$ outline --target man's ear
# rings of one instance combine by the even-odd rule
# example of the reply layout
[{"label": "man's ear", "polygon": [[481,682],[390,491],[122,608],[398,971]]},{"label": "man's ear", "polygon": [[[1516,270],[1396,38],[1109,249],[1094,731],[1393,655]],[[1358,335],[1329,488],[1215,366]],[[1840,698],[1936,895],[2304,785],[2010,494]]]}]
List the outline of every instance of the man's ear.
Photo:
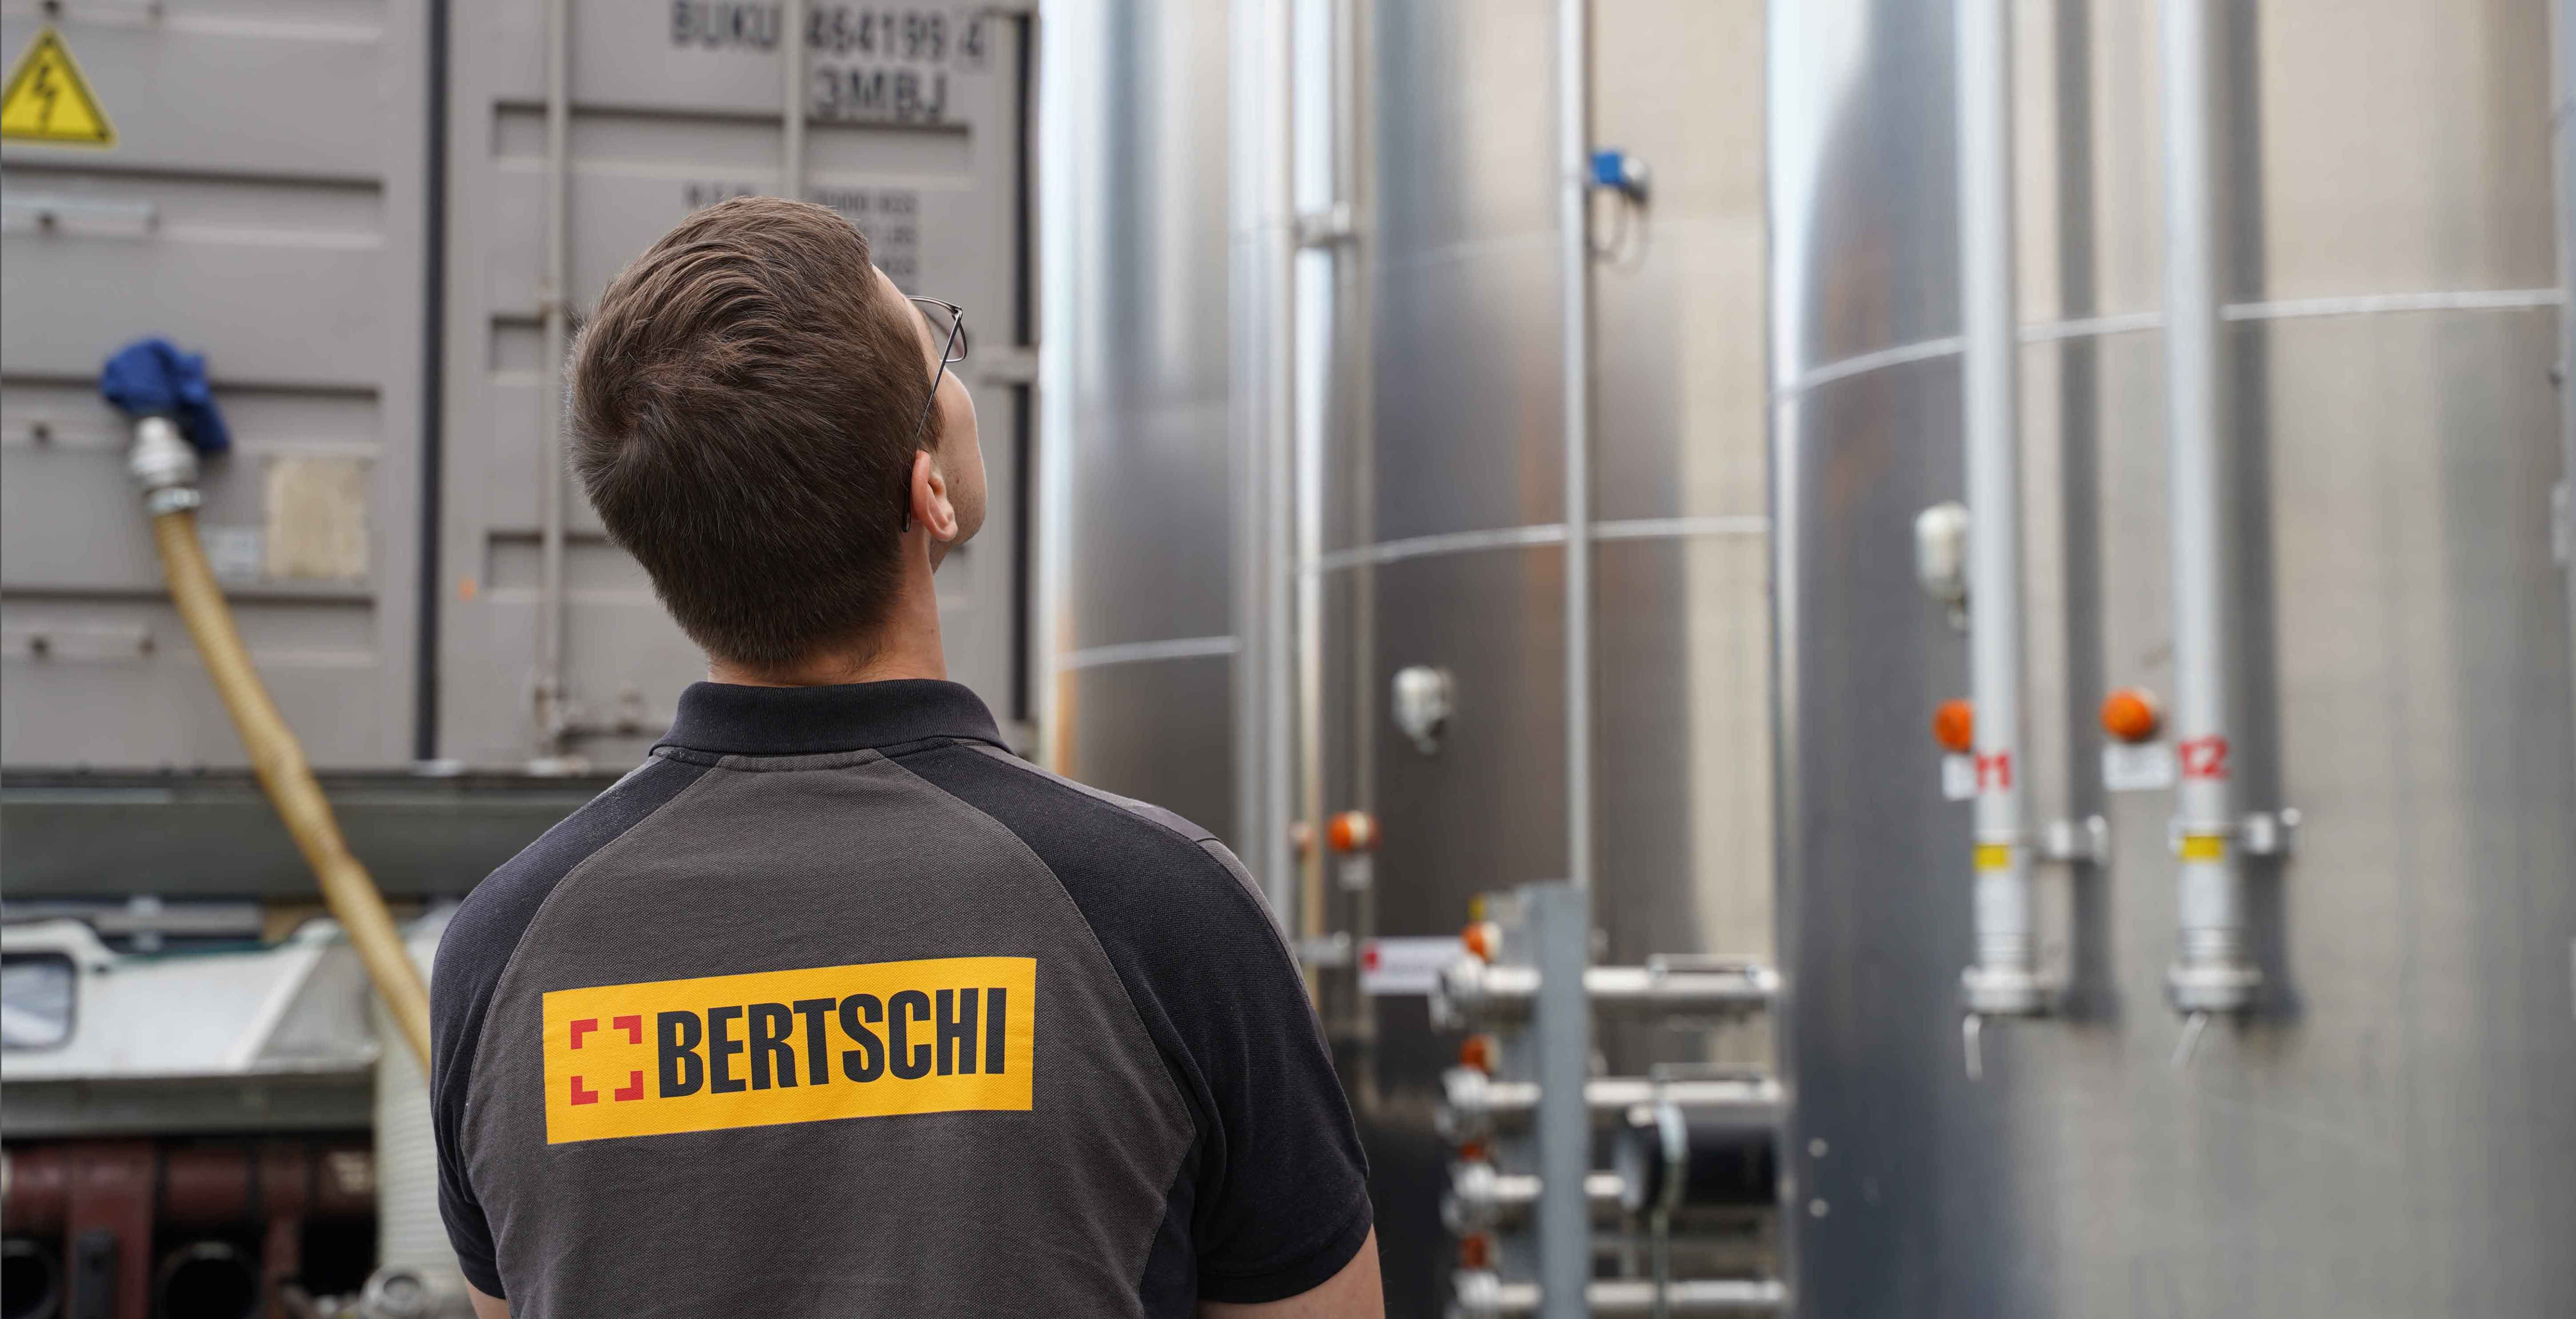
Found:
[{"label": "man's ear", "polygon": [[947,481],[929,450],[916,450],[909,484],[911,520],[927,529],[934,540],[944,542],[955,540],[960,530],[954,507],[949,496]]}]

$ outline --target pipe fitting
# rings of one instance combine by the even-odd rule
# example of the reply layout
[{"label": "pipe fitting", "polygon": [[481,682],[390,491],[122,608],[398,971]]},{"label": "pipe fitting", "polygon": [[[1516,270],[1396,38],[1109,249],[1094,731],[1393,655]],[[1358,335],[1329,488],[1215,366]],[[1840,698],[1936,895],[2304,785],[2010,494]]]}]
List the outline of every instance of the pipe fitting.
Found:
[{"label": "pipe fitting", "polygon": [[[1725,958],[1657,957],[1640,966],[1589,966],[1583,972],[1584,992],[1595,1010],[1652,1016],[1734,1016],[1766,1009],[1780,991],[1780,977],[1773,969],[1747,960]],[[1441,969],[1431,1008],[1437,1024],[1511,1023],[1527,1020],[1539,992],[1542,977],[1535,966],[1499,965],[1464,956]]]},{"label": "pipe fitting", "polygon": [[2184,1014],[2210,1013],[2225,1014],[2240,1012],[2251,1006],[2264,978],[2259,968],[2237,954],[2194,960],[2187,955],[2167,969],[2168,1000],[2176,1012]]},{"label": "pipe fitting", "polygon": [[[1601,1319],[1617,1316],[1737,1316],[1787,1313],[1791,1297],[1785,1284],[1771,1279],[1677,1279],[1661,1284],[1649,1279],[1595,1279],[1586,1284],[1585,1311]],[[1540,1314],[1541,1288],[1537,1282],[1507,1281],[1492,1271],[1478,1270],[1455,1274],[1455,1301],[1449,1313],[1459,1319],[1513,1319]]]},{"label": "pipe fitting", "polygon": [[[200,475],[200,462],[196,449],[184,438],[175,422],[167,416],[154,415],[141,418],[134,424],[134,438],[128,454],[127,470],[149,497],[156,497],[164,490],[193,487]],[[154,512],[168,511],[155,507]],[[196,506],[192,500],[186,507]]]},{"label": "pipe fitting", "polygon": [[[1451,1191],[1443,1200],[1442,1219],[1454,1236],[1525,1225],[1540,1196],[1541,1179],[1533,1173],[1503,1173],[1488,1161],[1472,1161],[1453,1165]],[[1586,1200],[1595,1223],[1616,1221],[1622,1214],[1627,1184],[1618,1172],[1592,1172],[1585,1179]]]},{"label": "pipe fitting", "polygon": [[1964,1010],[1977,1016],[2021,1016],[2046,1014],[2053,1005],[2056,986],[2029,967],[2027,951],[2007,957],[1992,957],[1982,964],[1969,966],[1961,974],[1961,997]]},{"label": "pipe fitting", "polygon": [[359,1300],[362,1312],[376,1319],[448,1319],[468,1313],[469,1301],[454,1280],[440,1278],[414,1265],[389,1265],[380,1268],[366,1280]]},{"label": "pipe fitting", "polygon": [[[1777,1123],[1785,1094],[1778,1080],[1765,1076],[1668,1079],[1641,1077],[1593,1077],[1585,1083],[1585,1103],[1594,1126],[1611,1127],[1637,1106],[1669,1103],[1694,1116],[1720,1117],[1742,1127]],[[1535,1081],[1495,1079],[1468,1067],[1449,1068],[1442,1076],[1442,1103],[1434,1116],[1436,1129],[1447,1139],[1464,1140],[1499,1130],[1515,1130],[1527,1126],[1536,1107],[1541,1086]]]}]

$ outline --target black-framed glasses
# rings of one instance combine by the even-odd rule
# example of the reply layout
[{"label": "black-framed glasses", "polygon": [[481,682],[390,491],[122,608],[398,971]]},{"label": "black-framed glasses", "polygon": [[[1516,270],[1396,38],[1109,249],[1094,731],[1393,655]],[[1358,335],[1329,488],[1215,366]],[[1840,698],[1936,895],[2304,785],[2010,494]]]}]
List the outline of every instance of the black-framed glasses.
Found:
[{"label": "black-framed glasses", "polygon": [[969,339],[963,321],[963,309],[957,305],[939,299],[915,296],[907,299],[923,311],[926,321],[935,328],[937,322],[933,311],[945,313],[949,320],[949,328],[942,355],[924,408],[917,422],[915,440],[917,447],[926,429],[927,421],[936,405],[939,387],[943,384],[947,365],[966,359],[969,348]]}]

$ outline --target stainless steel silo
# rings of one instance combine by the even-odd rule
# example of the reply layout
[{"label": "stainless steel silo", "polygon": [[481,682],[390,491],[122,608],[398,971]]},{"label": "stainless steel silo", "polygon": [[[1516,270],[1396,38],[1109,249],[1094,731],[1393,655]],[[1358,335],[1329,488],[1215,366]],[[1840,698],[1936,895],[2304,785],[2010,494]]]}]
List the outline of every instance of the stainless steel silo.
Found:
[{"label": "stainless steel silo", "polygon": [[[1454,932],[1477,894],[1577,871],[1569,842],[1568,655],[1589,654],[1590,880],[1598,962],[1634,963],[1654,954],[1728,953],[1768,961],[1772,948],[1763,402],[1762,11],[1747,3],[1597,3],[1586,7],[1589,141],[1648,167],[1642,200],[1598,188],[1589,195],[1588,323],[1567,324],[1555,70],[1561,5],[1531,3],[1377,4],[1367,30],[1364,205],[1368,425],[1342,427],[1327,448],[1325,757],[1330,805],[1373,811],[1383,832],[1368,893],[1337,895],[1336,925],[1393,937]],[[1436,1196],[1451,1155],[1431,1126],[1438,1072],[1456,1062],[1457,1039],[1432,1031],[1420,998],[1373,999],[1363,1073],[1374,1157],[1388,1196]],[[1641,1076],[1657,1063],[1772,1068],[1768,1031],[1759,1022],[1716,1033],[1608,1026],[1596,1037],[1610,1073]],[[1426,754],[1389,718],[1389,683],[1413,665],[1447,674],[1456,707],[1434,753]],[[1427,1312],[1456,1256],[1446,1238],[1427,1232],[1389,1241],[1391,1297]],[[1567,500],[1567,352],[1587,354],[1588,490]],[[1568,638],[1569,534],[1591,548],[1584,635]]]},{"label": "stainless steel silo", "polygon": [[[1301,935],[1455,936],[1479,893],[1569,874],[1568,654],[1588,653],[1593,906],[1609,962],[1689,952],[1771,957],[1772,893],[1765,457],[1762,7],[1753,0],[1492,0],[1398,3],[1250,0],[1234,6],[1106,3],[1052,9],[1047,68],[1050,187],[1048,455],[1059,767],[1226,828],[1276,893],[1299,859],[1273,821],[1370,811],[1383,841],[1366,869],[1303,862],[1304,888],[1282,910]],[[1438,1215],[1453,1150],[1433,1119],[1460,1037],[1433,1031],[1421,995],[1358,996],[1348,975],[1326,971],[1319,987],[1372,1158],[1392,1312],[1439,1313],[1458,1254]],[[1589,313],[1568,318],[1561,24],[1571,13],[1590,142],[1648,167],[1642,194],[1578,187],[1592,251],[1575,262]],[[1759,1023],[1719,1033],[1634,1029],[1604,1035],[1606,1065],[1633,1076],[1657,1063],[1771,1068],[1770,1032]],[[1455,709],[1428,752],[1390,718],[1390,684],[1408,667],[1444,673]],[[1568,527],[1591,550],[1590,605],[1568,629]],[[1569,364],[1590,396],[1571,399],[1590,489],[1568,507]]]},{"label": "stainless steel silo", "polygon": [[1049,670],[1041,697],[1050,767],[1111,790],[1154,801],[1239,841],[1234,785],[1236,624],[1232,566],[1236,528],[1229,433],[1229,290],[1228,7],[1182,0],[1104,0],[1051,10],[1042,32],[1041,185],[1044,342],[1040,476],[1046,576],[1039,625]]},{"label": "stainless steel silo", "polygon": [[[1795,1073],[1796,1283],[1805,1312],[1830,1315],[2539,1314],[2576,1310],[2576,1003],[2576,719],[2571,719],[2567,594],[2551,555],[2550,488],[2559,480],[2548,6],[2537,0],[2450,5],[1805,0],[1773,5],[1769,95],[1784,957],[1794,993],[1783,1046]],[[1987,871],[2029,867],[2038,1012],[1984,1018],[1981,1080],[1963,1048],[1961,968],[1988,956]],[[2028,814],[2018,833],[1992,834],[1947,794],[1928,716],[1979,688],[1977,755],[2010,738]],[[1969,589],[1966,634],[1917,583],[1916,516],[1966,494],[1970,542],[2012,518],[2021,552]],[[1979,605],[2019,598],[2019,730],[1990,729],[1971,644]],[[2173,726],[2160,744],[2108,748],[2095,710],[2119,688],[2155,692]],[[1975,494],[1979,428],[2016,410],[2004,497]],[[2019,388],[1971,407],[1972,358]],[[2013,279],[1999,334],[1962,315]],[[1961,276],[1979,250],[2008,254],[1993,278]],[[1979,94],[2000,96],[2002,117],[1967,112]]]}]

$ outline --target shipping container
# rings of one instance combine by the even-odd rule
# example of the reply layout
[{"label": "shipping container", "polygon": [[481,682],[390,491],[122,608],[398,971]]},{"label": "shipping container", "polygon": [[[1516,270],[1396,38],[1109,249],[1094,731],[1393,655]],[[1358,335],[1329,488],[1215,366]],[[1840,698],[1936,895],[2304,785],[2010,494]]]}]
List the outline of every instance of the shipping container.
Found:
[{"label": "shipping container", "polygon": [[0,629],[0,765],[119,769],[242,764],[244,752],[169,604],[138,493],[123,469],[129,428],[99,399],[95,383],[106,356],[132,339],[159,334],[207,357],[238,446],[206,472],[203,537],[249,647],[316,764],[383,767],[411,760],[416,688],[424,385],[427,66],[423,9],[413,0],[350,8],[283,2],[214,6],[181,2],[159,7],[75,3],[48,26],[26,5],[0,15],[0,47],[15,65],[43,28],[55,31],[116,137],[106,146],[6,140],[0,153]]},{"label": "shipping container", "polygon": [[[204,354],[237,448],[207,465],[204,541],[256,661],[314,764],[397,799],[402,768],[470,778],[426,792],[423,818],[473,818],[486,802],[512,835],[531,817],[509,774],[612,775],[637,762],[704,663],[556,465],[544,425],[560,408],[545,306],[559,283],[558,345],[616,271],[691,210],[735,195],[792,193],[834,208],[860,227],[899,286],[963,305],[974,351],[957,369],[975,393],[989,478],[989,519],[937,578],[952,675],[980,693],[1014,736],[1027,739],[1025,501],[1035,360],[1029,286],[1028,17],[974,4],[857,5],[396,2],[348,10],[282,1],[221,4],[11,9],[0,37],[13,61],[51,32],[115,132],[108,146],[9,139],[0,155],[6,218],[0,313],[1,752],[15,889],[205,888],[209,879],[132,873],[136,846],[97,847],[101,829],[155,830],[139,807],[241,800],[219,820],[199,809],[173,838],[242,837],[245,854],[284,857],[256,800],[154,776],[236,772],[244,752],[171,608],[124,455],[130,434],[94,387],[106,356],[148,334]],[[477,820],[453,856],[378,857],[410,882],[461,893],[488,869],[500,837]],[[558,14],[568,33],[556,63],[548,25]]]}]

